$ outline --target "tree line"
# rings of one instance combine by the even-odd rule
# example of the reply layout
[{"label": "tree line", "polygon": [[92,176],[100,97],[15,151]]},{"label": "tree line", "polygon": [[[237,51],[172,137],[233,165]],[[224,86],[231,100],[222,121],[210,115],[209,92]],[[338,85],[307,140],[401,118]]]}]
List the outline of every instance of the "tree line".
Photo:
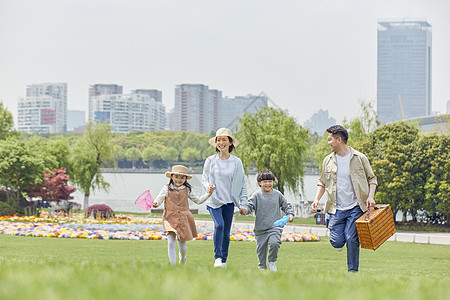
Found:
[{"label": "tree line", "polygon": [[[128,134],[111,133],[108,124],[90,122],[86,124],[86,131],[82,134],[48,135],[30,135],[12,131],[12,115],[0,104],[0,186],[11,187],[17,198],[26,193],[26,189],[41,184],[45,174],[57,169],[66,169],[72,183],[85,194],[85,209],[89,202],[90,193],[96,189],[107,189],[109,185],[102,176],[101,167],[151,168],[166,169],[177,162],[193,167],[201,167],[205,159],[216,151],[206,142],[214,133],[208,134],[174,131],[133,132]],[[376,202],[390,204],[394,212],[401,211],[410,215],[414,221],[421,221],[448,225],[450,212],[449,198],[450,192],[449,118],[445,116],[438,131],[432,134],[420,134],[417,124],[400,121],[384,125],[378,124],[372,102],[362,102],[359,116],[351,120],[344,119],[343,124],[349,131],[349,145],[367,155],[378,178],[379,185],[375,198]],[[312,134],[286,113],[272,108],[264,108],[254,115],[246,114],[239,120],[239,128],[234,131],[241,144],[233,152],[243,160],[245,171],[269,169],[276,175],[275,187],[283,193],[287,188],[294,193],[302,193],[304,171],[313,168],[319,169],[323,159],[330,151],[327,141],[327,134],[320,135]]]}]

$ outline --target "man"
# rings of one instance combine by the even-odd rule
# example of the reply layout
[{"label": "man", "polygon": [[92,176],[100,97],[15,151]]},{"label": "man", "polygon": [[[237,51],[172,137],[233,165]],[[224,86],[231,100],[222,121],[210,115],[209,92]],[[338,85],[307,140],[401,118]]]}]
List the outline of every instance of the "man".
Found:
[{"label": "man", "polygon": [[313,211],[316,212],[320,199],[326,191],[327,196],[327,200],[324,208],[325,212],[330,214],[329,226],[330,234],[330,244],[339,251],[342,251],[344,245],[347,244],[347,263],[349,272],[357,272],[359,265],[359,241],[355,221],[370,207],[375,206],[374,196],[377,184],[377,180],[366,156],[347,145],[348,135],[347,130],[343,127],[339,125],[334,125],[327,129],[328,134],[328,144],[333,152],[323,159],[322,171],[319,180],[315,199],[311,206]]}]

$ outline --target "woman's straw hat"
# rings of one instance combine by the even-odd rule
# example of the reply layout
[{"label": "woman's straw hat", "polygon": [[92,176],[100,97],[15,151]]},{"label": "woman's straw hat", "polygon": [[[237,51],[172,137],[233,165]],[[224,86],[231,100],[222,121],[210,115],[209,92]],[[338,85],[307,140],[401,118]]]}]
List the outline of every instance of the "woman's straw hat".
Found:
[{"label": "woman's straw hat", "polygon": [[208,141],[211,146],[216,147],[216,138],[220,136],[227,136],[232,138],[232,143],[236,148],[239,144],[239,142],[234,136],[233,138],[232,132],[230,129],[226,128],[221,128],[217,130],[216,133],[215,137],[210,138]]},{"label": "woman's straw hat", "polygon": [[188,174],[188,168],[182,165],[175,165],[172,167],[172,171],[170,173],[169,171],[165,173],[165,176],[169,178],[171,178],[171,175],[176,174],[183,175],[187,177],[187,180],[191,179],[193,176]]}]

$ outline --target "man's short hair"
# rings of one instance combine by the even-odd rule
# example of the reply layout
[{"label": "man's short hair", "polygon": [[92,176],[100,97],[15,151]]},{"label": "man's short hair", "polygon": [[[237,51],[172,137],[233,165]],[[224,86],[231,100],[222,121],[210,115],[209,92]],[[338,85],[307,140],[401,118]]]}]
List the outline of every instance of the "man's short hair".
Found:
[{"label": "man's short hair", "polygon": [[343,126],[339,125],[333,125],[326,130],[327,132],[332,134],[334,138],[340,137],[345,143],[347,143],[348,137],[348,133],[346,129]]},{"label": "man's short hair", "polygon": [[260,182],[264,180],[275,180],[275,178],[274,174],[270,171],[266,170],[261,170],[257,176],[257,181]]}]

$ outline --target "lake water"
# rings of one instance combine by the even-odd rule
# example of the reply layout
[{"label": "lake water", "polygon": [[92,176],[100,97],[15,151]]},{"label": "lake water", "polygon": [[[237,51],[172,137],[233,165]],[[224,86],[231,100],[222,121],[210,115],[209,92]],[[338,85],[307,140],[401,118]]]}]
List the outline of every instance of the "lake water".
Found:
[{"label": "lake water", "polygon": [[[111,186],[108,192],[102,191],[92,191],[89,200],[89,205],[98,204],[106,204],[115,211],[132,212],[145,212],[141,208],[134,204],[137,197],[143,192],[148,189],[151,193],[153,197],[157,196],[164,184],[168,183],[169,179],[163,174],[133,173],[103,173],[105,179]],[[296,210],[296,215],[304,214],[308,209],[301,209],[306,207],[305,201],[313,201],[316,191],[316,186],[318,175],[305,175],[304,180],[304,193],[300,196],[294,196],[291,192],[286,192],[286,197]],[[194,174],[192,179],[189,181],[193,187],[193,191],[198,195],[204,193],[201,187],[201,174]],[[257,190],[256,174],[247,176],[247,186],[249,195]],[[190,209],[198,209],[199,214],[208,214],[205,204],[198,205],[190,201]],[[73,195],[75,199],[71,200],[83,205],[84,199],[84,194],[77,190]],[[321,201],[325,200],[324,196]]]}]

